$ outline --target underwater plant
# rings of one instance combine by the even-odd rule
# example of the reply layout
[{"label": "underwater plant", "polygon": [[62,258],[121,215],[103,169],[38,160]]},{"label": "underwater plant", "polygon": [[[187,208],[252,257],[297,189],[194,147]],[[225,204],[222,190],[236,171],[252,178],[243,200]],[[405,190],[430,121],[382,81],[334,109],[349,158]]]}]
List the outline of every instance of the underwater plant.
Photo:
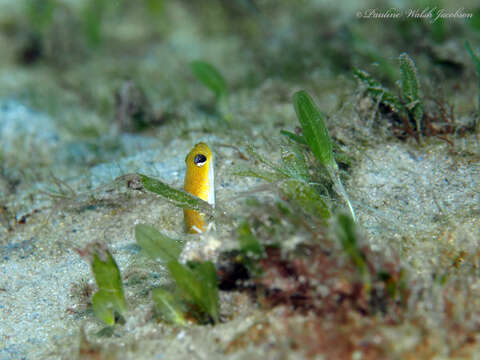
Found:
[{"label": "underwater plant", "polygon": [[[466,40],[465,45],[465,46],[471,58],[474,63],[477,75],[478,90],[477,97],[477,107],[478,117],[480,117],[480,59],[472,49],[470,43]],[[479,118],[476,122],[476,132],[480,131],[480,120]]]},{"label": "underwater plant", "polygon": [[276,164],[266,158],[258,153],[250,146],[247,147],[247,153],[256,160],[266,167],[268,170],[256,168],[239,168],[233,173],[238,176],[255,177],[266,181],[277,186],[283,196],[297,203],[299,206],[320,219],[326,220],[331,216],[331,212],[327,204],[328,198],[328,189],[319,182],[314,180],[309,171],[307,160],[303,151],[296,143],[292,142],[284,149],[280,164]]},{"label": "underwater plant", "polygon": [[338,150],[335,154],[333,150],[335,146],[330,137],[323,116],[308,93],[304,91],[299,91],[293,95],[294,108],[301,126],[301,135],[283,130],[279,132],[290,140],[287,146],[283,148],[281,162],[280,164],[275,164],[254,151],[252,147],[246,148],[249,154],[270,170],[265,170],[249,168],[236,171],[236,175],[243,176],[256,177],[278,185],[281,191],[282,195],[298,203],[302,208],[324,220],[332,216],[328,203],[331,198],[329,193],[332,186],[335,193],[343,198],[353,218],[355,219],[355,212],[341,180],[337,160],[345,164],[349,161]]},{"label": "underwater plant", "polygon": [[463,134],[474,131],[478,124],[475,117],[471,123],[458,123],[451,103],[439,96],[420,96],[420,88],[417,70],[414,62],[405,52],[399,56],[400,74],[400,91],[397,95],[384,86],[366,71],[354,69],[353,74],[365,90],[366,94],[376,102],[376,111],[390,123],[393,135],[402,140],[413,136],[421,146],[425,137],[437,137],[452,145],[454,143],[445,136],[449,134]]},{"label": "underwater plant", "polygon": [[42,1],[28,0],[26,3],[26,13],[32,27],[39,33],[43,32],[52,22],[55,10],[58,5],[57,0],[46,0]]},{"label": "underwater plant", "polygon": [[293,98],[295,110],[302,129],[302,135],[310,149],[317,159],[325,168],[331,180],[333,181],[336,192],[343,197],[349,209],[353,219],[356,219],[355,213],[339,175],[339,169],[334,157],[332,143],[329,133],[322,115],[310,95],[305,91],[300,91],[295,93]]},{"label": "underwater plant", "polygon": [[154,289],[152,295],[157,307],[165,320],[181,325],[184,323],[188,313],[193,314],[198,321],[205,321],[205,316],[215,323],[219,321],[219,306],[218,289],[215,265],[209,261],[204,262],[190,261],[185,264],[179,263],[178,258],[183,246],[179,241],[170,238],[150,226],[144,224],[140,224],[135,227],[135,235],[137,242],[146,254],[160,263],[166,265],[170,275],[175,282],[178,291],[169,291],[162,288]]},{"label": "underwater plant", "polygon": [[366,284],[370,287],[370,281],[365,256],[359,246],[357,237],[355,231],[355,224],[353,220],[348,216],[344,214],[339,214],[337,217],[337,224],[336,228],[337,238],[339,239],[343,249],[344,253],[348,255],[352,262],[363,277]]},{"label": "underwater plant", "polygon": [[409,57],[407,53],[402,53],[399,57],[401,80],[401,96],[394,95],[391,91],[384,87],[366,71],[360,70],[355,68],[353,71],[354,76],[366,87],[366,90],[371,97],[388,108],[394,113],[401,117],[408,127],[410,119],[415,123],[418,143],[422,143],[422,121],[424,116],[423,105],[422,101],[419,95],[419,84],[416,66],[413,60]]},{"label": "underwater plant", "polygon": [[103,40],[103,26],[104,18],[109,6],[112,5],[108,1],[102,0],[91,0],[86,3],[84,10],[83,17],[84,25],[84,29],[86,38],[90,46],[95,47],[99,46]]},{"label": "underwater plant", "polygon": [[423,105],[419,95],[419,84],[416,67],[414,62],[408,55],[407,53],[402,53],[399,57],[401,76],[401,80],[402,96],[409,114],[411,113],[416,124],[419,142],[422,143],[422,127],[423,109]]},{"label": "underwater plant", "polygon": [[231,120],[231,115],[229,112],[227,83],[225,79],[219,71],[211,64],[207,62],[199,60],[197,60],[190,63],[191,71],[202,84],[215,94],[217,108],[222,117],[227,121]]},{"label": "underwater plant", "polygon": [[107,325],[112,326],[117,322],[122,322],[124,318],[127,308],[122,285],[120,271],[113,257],[109,251],[99,244],[94,243],[81,250],[76,249],[79,255],[87,258],[89,262],[98,287],[98,291],[93,296],[91,301],[93,310],[96,317]]},{"label": "underwater plant", "polygon": [[212,65],[204,61],[197,60],[192,62],[191,62],[190,66],[192,71],[199,81],[215,94],[217,101],[222,97],[227,96],[227,87],[226,82],[224,78],[218,70]]},{"label": "underwater plant", "polygon": [[142,190],[143,189],[149,191],[161,196],[166,201],[180,208],[200,211],[205,214],[212,215],[213,213],[213,207],[207,202],[185,191],[176,189],[161,181],[142,174],[131,174],[121,177],[127,180],[127,182],[132,182],[140,184]]},{"label": "underwater plant", "polygon": [[[152,291],[152,298],[156,305],[159,313],[164,320],[180,325],[185,324],[187,317],[201,323],[210,322],[216,323],[220,321],[217,277],[215,265],[211,262],[190,261],[185,264],[180,263],[178,259],[183,247],[183,242],[168,237],[149,225],[139,224],[135,226],[135,235],[137,243],[145,254],[166,267],[176,286],[173,291],[163,288],[157,288]],[[79,254],[88,258],[99,290],[94,294],[91,301],[94,314],[100,320],[109,326],[124,322],[127,309],[119,268],[110,252],[97,244],[93,244],[93,248],[88,246],[85,250],[78,250]]]}]

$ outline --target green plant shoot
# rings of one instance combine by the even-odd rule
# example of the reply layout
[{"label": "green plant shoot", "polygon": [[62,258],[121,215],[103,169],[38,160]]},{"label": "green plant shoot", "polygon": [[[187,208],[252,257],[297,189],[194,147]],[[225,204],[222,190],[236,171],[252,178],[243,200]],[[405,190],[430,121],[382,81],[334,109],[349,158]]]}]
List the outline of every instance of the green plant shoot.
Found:
[{"label": "green plant shoot", "polygon": [[212,65],[206,62],[196,60],[198,61],[193,61],[190,65],[192,71],[197,78],[202,83],[215,94],[217,100],[227,95],[227,87],[226,82],[224,78],[218,70]]},{"label": "green plant shoot", "polygon": [[344,251],[349,257],[363,277],[367,286],[371,285],[370,284],[370,279],[368,270],[364,255],[358,246],[357,236],[355,230],[355,223],[350,216],[343,214],[339,214],[337,220],[337,236],[341,243],[342,247]]},{"label": "green plant shoot", "polygon": [[304,145],[308,145],[304,137],[285,130],[280,130],[280,134],[285,136],[291,140],[298,143],[299,144]]},{"label": "green plant shoot", "polygon": [[256,277],[262,275],[262,270],[258,264],[258,260],[262,258],[264,254],[265,249],[258,239],[253,233],[251,229],[250,225],[247,220],[243,220],[237,229],[239,245],[241,254],[240,261],[245,266],[252,277]]},{"label": "green plant shoot", "polygon": [[213,207],[205,201],[184,191],[173,188],[159,180],[151,178],[145,175],[138,174],[141,180],[144,189],[155,193],[171,203],[179,207],[200,211],[203,213],[211,215],[213,214]]},{"label": "green plant shoot", "polygon": [[466,49],[473,61],[476,69],[477,77],[478,88],[477,99],[477,106],[478,118],[476,122],[476,131],[479,132],[480,130],[480,57],[476,55],[468,41],[466,41],[465,44]]},{"label": "green plant shoot", "polygon": [[389,107],[393,111],[399,113],[406,111],[399,98],[384,87],[375,79],[371,75],[365,71],[354,68],[353,70],[353,74],[366,88],[368,92],[376,101],[381,102]]},{"label": "green plant shoot", "polygon": [[318,161],[324,166],[333,182],[337,193],[343,197],[351,213],[354,220],[356,219],[354,211],[347,194],[340,179],[338,172],[338,167],[333,154],[333,146],[323,117],[313,100],[307,92],[302,90],[294,94],[293,99],[295,111],[302,128],[303,135],[310,149]]},{"label": "green plant shoot", "polygon": [[86,3],[84,11],[84,20],[85,34],[87,39],[90,46],[96,47],[102,43],[103,37],[102,30],[103,32],[103,23],[105,15],[107,9],[110,4],[107,0],[91,0]]},{"label": "green plant shoot", "polygon": [[53,17],[56,9],[58,5],[56,0],[46,0],[42,1],[32,0],[28,0],[26,3],[27,9],[27,13],[32,26],[36,31],[40,32],[48,27],[52,22]]},{"label": "green plant shoot", "polygon": [[303,135],[308,145],[315,156],[323,166],[336,166],[333,156],[332,143],[326,126],[322,116],[316,105],[308,93],[304,91],[300,91],[295,93],[293,98],[295,111],[302,128]]},{"label": "green plant shoot", "polygon": [[311,186],[302,182],[294,180],[288,180],[282,190],[287,197],[292,199],[296,202],[302,207],[310,213],[317,215],[321,219],[326,219],[330,218],[331,214],[328,206],[325,201],[319,193]]},{"label": "green plant shoot", "polygon": [[423,106],[422,102],[419,96],[419,83],[417,75],[417,70],[414,62],[408,55],[407,53],[402,53],[399,58],[400,64],[401,77],[402,95],[406,103],[407,108],[413,116],[416,124],[419,142],[422,143],[422,130]]},{"label": "green plant shoot", "polygon": [[181,326],[186,323],[184,312],[180,305],[180,300],[173,294],[169,291],[161,288],[157,288],[152,291],[152,297],[161,315],[165,320],[170,322]]},{"label": "green plant shoot", "polygon": [[157,16],[163,14],[165,6],[165,1],[163,0],[146,0],[146,7],[148,10],[150,14],[157,15]]},{"label": "green plant shoot", "polygon": [[121,281],[120,272],[116,263],[108,250],[106,252],[106,261],[101,260],[97,253],[94,253],[94,259],[91,267],[96,280],[97,285],[99,289],[92,297],[92,304],[94,312],[97,318],[109,325],[114,325],[115,321],[115,312],[116,312],[123,316],[126,311],[127,307],[124,295]]},{"label": "green plant shoot", "polygon": [[175,260],[168,262],[168,270],[175,281],[177,285],[190,300],[201,308],[201,310],[209,315],[215,323],[219,322],[219,303],[217,279],[215,267],[211,261],[203,262],[189,262],[187,267]]},{"label": "green plant shoot", "polygon": [[288,173],[290,178],[296,179],[306,183],[310,182],[310,176],[308,166],[303,152],[301,148],[296,143],[292,143],[288,149],[282,152],[282,161],[284,166]]},{"label": "green plant shoot", "polygon": [[240,243],[240,250],[247,256],[252,257],[259,258],[263,255],[264,251],[263,247],[255,235],[253,234],[248,221],[244,220],[238,228],[238,239]]},{"label": "green plant shoot", "polygon": [[190,65],[192,71],[199,81],[215,94],[216,98],[216,104],[218,112],[225,121],[231,121],[232,115],[229,110],[228,95],[227,84],[225,79],[219,71],[212,65],[206,62],[197,60],[192,62]]},{"label": "green plant shoot", "polygon": [[312,213],[318,216],[322,219],[326,219],[330,217],[330,210],[326,203],[322,197],[313,186],[312,181],[303,151],[300,144],[293,142],[289,147],[282,152],[282,164],[276,164],[270,161],[259,154],[251,147],[247,147],[247,153],[271,170],[257,169],[240,169],[235,172],[236,175],[243,176],[254,177],[265,180],[271,183],[277,183],[283,195],[291,199],[303,208]]},{"label": "green plant shoot", "polygon": [[[146,253],[154,259],[166,263],[170,274],[175,281],[178,288],[182,291],[186,298],[197,306],[215,322],[219,322],[219,304],[217,278],[215,266],[210,262],[189,262],[186,266],[177,261],[182,249],[182,244],[178,241],[170,238],[164,235],[151,226],[140,224],[135,227],[136,241]],[[184,312],[181,307],[182,299],[178,298],[167,290],[157,289],[151,294],[161,314],[166,320],[180,325],[184,324],[185,320]]]},{"label": "green plant shoot", "polygon": [[172,260],[177,260],[182,250],[182,245],[178,240],[172,239],[166,236],[152,227],[144,224],[138,224],[135,228],[136,241],[145,252],[147,254],[154,259],[167,263]]}]

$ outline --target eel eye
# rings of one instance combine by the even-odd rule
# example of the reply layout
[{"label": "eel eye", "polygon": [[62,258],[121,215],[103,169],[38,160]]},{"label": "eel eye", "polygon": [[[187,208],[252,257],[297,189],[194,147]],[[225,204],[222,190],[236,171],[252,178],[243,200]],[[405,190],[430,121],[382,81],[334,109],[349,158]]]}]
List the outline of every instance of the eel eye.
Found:
[{"label": "eel eye", "polygon": [[199,167],[201,167],[206,163],[207,159],[205,155],[201,154],[197,154],[194,159],[194,163]]}]

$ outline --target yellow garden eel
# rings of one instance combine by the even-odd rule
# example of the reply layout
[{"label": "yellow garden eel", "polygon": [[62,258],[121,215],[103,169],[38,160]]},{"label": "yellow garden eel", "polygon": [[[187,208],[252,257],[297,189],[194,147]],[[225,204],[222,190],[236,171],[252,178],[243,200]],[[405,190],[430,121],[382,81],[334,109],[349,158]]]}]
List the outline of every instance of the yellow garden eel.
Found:
[{"label": "yellow garden eel", "polygon": [[[214,207],[215,206],[214,189],[214,163],[213,154],[207,144],[202,142],[195,145],[186,157],[186,172],[184,188],[186,192],[190,193],[206,201]],[[205,224],[205,215],[194,210],[184,209],[184,214],[187,233],[203,233],[207,228],[207,224]]]}]

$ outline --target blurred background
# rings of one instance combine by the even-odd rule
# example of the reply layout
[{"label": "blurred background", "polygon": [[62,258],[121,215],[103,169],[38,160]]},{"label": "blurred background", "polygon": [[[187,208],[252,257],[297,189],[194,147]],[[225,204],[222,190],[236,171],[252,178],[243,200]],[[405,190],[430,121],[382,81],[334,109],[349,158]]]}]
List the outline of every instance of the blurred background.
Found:
[{"label": "blurred background", "polygon": [[[474,46],[480,41],[480,8],[477,1],[433,1],[429,0],[403,1],[232,0],[176,1],[158,0],[0,0],[0,97],[15,98],[37,109],[62,118],[57,125],[85,136],[95,136],[105,131],[115,114],[115,94],[126,80],[133,80],[146,94],[156,113],[161,112],[166,118],[187,102],[198,101],[205,94],[197,88],[187,64],[194,59],[203,59],[215,65],[227,79],[232,91],[260,87],[268,79],[274,78],[301,86],[317,71],[350,77],[353,66],[372,70],[386,84],[392,85],[398,78],[398,66],[394,61],[401,52],[408,52],[422,70],[422,75],[432,78],[458,79],[470,71],[463,43],[467,38]],[[472,19],[441,19],[433,22],[429,19],[363,19],[356,16],[356,12],[371,9],[434,9],[461,10],[474,14]]]},{"label": "blurred background", "polygon": [[[114,134],[141,132],[165,144],[177,138],[196,138],[198,130],[208,134],[228,135],[247,140],[259,135],[269,136],[283,126],[291,129],[296,123],[291,105],[291,94],[302,87],[313,93],[324,113],[335,113],[349,104],[352,109],[360,105],[354,96],[359,88],[351,70],[358,68],[368,71],[387,88],[396,89],[399,77],[398,56],[406,51],[418,66],[422,93],[449,99],[459,117],[470,115],[475,111],[477,89],[475,69],[464,44],[467,39],[476,50],[480,43],[480,7],[476,1],[416,1],[224,0],[183,1],[151,0],[0,0],[0,154],[4,176],[8,169],[49,169],[62,163],[69,169],[65,176],[73,176],[71,167],[77,164],[91,166],[129,154],[130,145]],[[228,85],[230,122],[223,121],[216,110],[212,95],[191,72],[190,63],[195,60],[205,60],[220,72]],[[406,17],[409,10],[437,14],[441,10],[470,14],[471,18],[458,17],[437,19]],[[404,15],[396,19],[383,19],[366,15],[371,11],[384,12],[391,9]],[[43,178],[43,173],[38,171],[31,176]]]}]

